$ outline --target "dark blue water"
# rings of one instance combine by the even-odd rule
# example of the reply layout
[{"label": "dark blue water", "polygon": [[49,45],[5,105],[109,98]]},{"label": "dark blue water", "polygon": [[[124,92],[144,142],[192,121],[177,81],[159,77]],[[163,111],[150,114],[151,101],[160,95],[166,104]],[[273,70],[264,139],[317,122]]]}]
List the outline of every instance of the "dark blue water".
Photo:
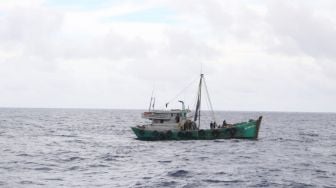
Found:
[{"label": "dark blue water", "polygon": [[130,110],[86,110],[64,109],[0,109],[0,187],[336,187],[336,114],[317,113],[261,113],[239,112],[217,112],[218,119],[225,119],[231,123],[256,118],[261,114],[264,116],[258,141],[240,140],[190,141],[161,141],[149,142],[136,140],[129,127],[144,122],[140,117],[140,111]]}]

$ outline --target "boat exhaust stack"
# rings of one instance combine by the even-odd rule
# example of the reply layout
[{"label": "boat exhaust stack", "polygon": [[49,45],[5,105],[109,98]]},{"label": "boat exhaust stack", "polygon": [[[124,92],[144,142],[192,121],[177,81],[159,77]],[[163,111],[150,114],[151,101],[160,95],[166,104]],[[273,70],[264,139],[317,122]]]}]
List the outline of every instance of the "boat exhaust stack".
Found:
[{"label": "boat exhaust stack", "polygon": [[179,101],[182,105],[182,116],[185,120],[186,116],[185,109],[185,105],[183,101],[179,100],[178,103]]}]

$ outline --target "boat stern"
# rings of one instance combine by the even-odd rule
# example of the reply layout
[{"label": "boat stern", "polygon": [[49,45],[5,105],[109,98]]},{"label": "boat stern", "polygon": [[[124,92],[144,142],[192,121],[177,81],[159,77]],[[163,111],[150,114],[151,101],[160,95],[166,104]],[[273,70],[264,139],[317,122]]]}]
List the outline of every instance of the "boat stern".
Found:
[{"label": "boat stern", "polygon": [[262,116],[259,116],[258,120],[256,122],[256,133],[254,139],[258,139],[259,131],[262,119]]}]

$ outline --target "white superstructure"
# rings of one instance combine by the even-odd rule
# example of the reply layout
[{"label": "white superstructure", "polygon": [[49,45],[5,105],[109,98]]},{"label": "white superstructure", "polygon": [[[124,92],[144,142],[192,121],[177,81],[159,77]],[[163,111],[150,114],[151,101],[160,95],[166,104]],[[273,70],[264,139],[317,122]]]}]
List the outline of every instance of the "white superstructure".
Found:
[{"label": "white superstructure", "polygon": [[189,109],[183,110],[177,109],[174,109],[170,110],[155,110],[144,112],[142,114],[142,118],[144,118],[152,121],[151,124],[145,125],[145,129],[152,130],[178,130],[182,129],[184,125],[187,121],[191,121],[192,117],[193,117],[191,112]]}]

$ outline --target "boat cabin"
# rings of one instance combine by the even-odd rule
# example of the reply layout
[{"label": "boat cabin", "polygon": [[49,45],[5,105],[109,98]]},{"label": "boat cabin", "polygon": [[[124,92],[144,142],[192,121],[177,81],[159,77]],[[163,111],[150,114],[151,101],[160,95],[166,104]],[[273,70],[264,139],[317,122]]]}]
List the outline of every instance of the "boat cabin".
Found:
[{"label": "boat cabin", "polygon": [[171,110],[157,110],[149,111],[142,113],[142,118],[146,119],[151,120],[151,124],[147,126],[147,129],[165,129],[169,130],[180,129],[180,126],[184,124],[184,123],[187,119],[191,119],[192,117],[191,111],[189,109],[183,110],[177,109],[173,109]]},{"label": "boat cabin", "polygon": [[153,124],[174,123],[179,123],[181,120],[186,119],[191,117],[191,112],[189,109],[185,110],[175,109],[171,109],[173,110],[158,110],[150,111],[142,113],[142,118],[148,119],[151,120]]}]

